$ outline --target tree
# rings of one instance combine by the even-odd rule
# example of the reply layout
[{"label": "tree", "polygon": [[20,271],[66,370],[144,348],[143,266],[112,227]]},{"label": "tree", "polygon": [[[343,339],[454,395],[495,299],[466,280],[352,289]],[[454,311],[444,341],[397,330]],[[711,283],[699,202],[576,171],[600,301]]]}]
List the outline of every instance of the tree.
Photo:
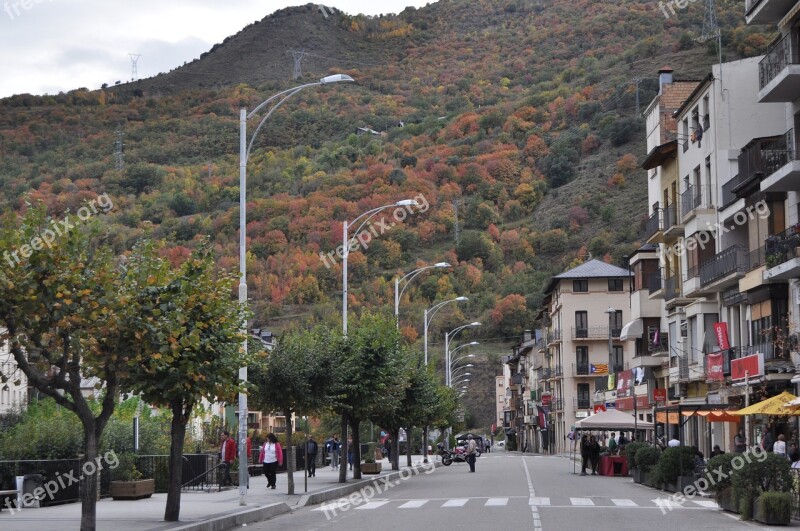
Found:
[{"label": "tree", "polygon": [[327,404],[331,368],[334,364],[335,355],[340,349],[342,338],[323,326],[318,326],[312,330],[291,333],[279,339],[274,349],[255,363],[250,380],[255,387],[253,394],[253,404],[260,409],[282,411],[287,421],[287,455],[287,474],[288,494],[294,494],[293,466],[294,462],[292,436],[293,432],[291,420],[294,413],[311,414],[321,411]]},{"label": "tree", "polygon": [[414,399],[413,390],[414,382],[423,379],[420,375],[426,373],[425,367],[420,368],[418,363],[412,366],[411,362],[412,358],[411,352],[406,348],[401,347],[398,351],[398,355],[402,357],[403,364],[401,377],[408,381],[408,387],[406,387],[401,400],[373,412],[369,419],[376,424],[388,430],[392,443],[392,448],[390,453],[392,470],[399,470],[399,432],[401,428],[408,427],[407,433],[410,433],[410,426],[414,424],[414,419],[408,415],[413,413],[411,409]]},{"label": "tree", "polygon": [[239,279],[235,274],[217,274],[213,257],[206,242],[202,243],[187,261],[173,269],[166,260],[156,256],[153,244],[146,242],[140,245],[140,252],[130,261],[135,279],[133,288],[135,299],[144,310],[135,316],[133,326],[137,341],[136,349],[126,360],[125,388],[139,394],[148,403],[168,408],[172,414],[170,433],[169,482],[164,521],[178,521],[180,506],[183,448],[187,426],[192,410],[204,398],[213,401],[232,400],[241,387],[237,369],[249,363],[241,347],[243,339],[240,329],[246,318],[246,311],[231,295]]},{"label": "tree", "polygon": [[[408,384],[403,356],[399,352],[399,335],[394,317],[365,313],[342,343],[335,355],[337,362],[332,370],[333,382],[330,395],[334,410],[342,416],[342,428],[343,454],[346,454],[347,426],[351,427],[353,441],[354,479],[361,478],[359,428],[361,421],[377,415],[380,411],[388,411],[395,407],[403,397]],[[340,482],[346,482],[346,467],[340,467]]]},{"label": "tree", "polygon": [[[133,342],[128,330],[127,319],[138,311],[125,286],[125,275],[115,266],[114,257],[98,225],[90,222],[74,227],[68,215],[61,221],[49,219],[41,205],[29,208],[22,218],[10,213],[3,218],[0,234],[0,254],[10,263],[0,271],[0,341],[7,344],[19,370],[26,376],[30,385],[66,409],[77,415],[83,428],[84,463],[81,484],[81,530],[91,531],[96,528],[97,474],[102,463],[98,455],[101,435],[114,409],[118,394],[118,372],[122,367],[122,354],[129,351]],[[96,389],[102,389],[99,407],[95,406],[94,399],[84,395],[83,383],[94,380]]]}]

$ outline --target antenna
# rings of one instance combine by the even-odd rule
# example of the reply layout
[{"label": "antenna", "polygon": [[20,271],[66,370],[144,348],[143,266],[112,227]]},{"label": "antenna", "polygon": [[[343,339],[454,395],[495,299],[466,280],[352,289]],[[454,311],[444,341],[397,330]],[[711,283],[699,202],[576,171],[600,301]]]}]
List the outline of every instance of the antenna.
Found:
[{"label": "antenna", "polygon": [[140,54],[128,53],[132,64],[132,68],[131,81],[136,81],[138,76],[137,65],[138,61],[141,56]]},{"label": "antenna", "polygon": [[121,172],[124,168],[124,158],[123,149],[124,145],[123,140],[125,133],[121,129],[116,131],[115,130],[116,140],[114,143],[115,149],[115,169]]}]

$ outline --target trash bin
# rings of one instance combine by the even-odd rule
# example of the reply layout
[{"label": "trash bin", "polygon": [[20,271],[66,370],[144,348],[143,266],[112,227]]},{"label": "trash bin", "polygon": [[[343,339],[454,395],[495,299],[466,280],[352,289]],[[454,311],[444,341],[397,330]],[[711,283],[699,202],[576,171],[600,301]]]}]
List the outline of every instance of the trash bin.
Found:
[{"label": "trash bin", "polygon": [[[34,494],[35,489],[43,488],[44,484],[44,477],[40,474],[28,474],[23,477],[23,486],[22,490],[23,498],[23,507],[28,508],[39,508],[42,500]],[[42,490],[38,493],[43,497]]]}]

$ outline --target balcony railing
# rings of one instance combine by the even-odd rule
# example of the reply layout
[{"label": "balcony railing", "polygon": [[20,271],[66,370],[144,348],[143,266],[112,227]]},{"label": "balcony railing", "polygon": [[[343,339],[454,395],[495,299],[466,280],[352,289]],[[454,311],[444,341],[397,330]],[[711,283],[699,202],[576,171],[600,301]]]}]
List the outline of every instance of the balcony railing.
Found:
[{"label": "balcony railing", "polygon": [[664,332],[665,333],[659,332],[659,336],[655,342],[652,338],[647,338],[647,352],[650,354],[668,351],[668,333]]},{"label": "balcony railing", "polygon": [[762,151],[765,166],[764,171],[765,177],[768,177],[790,162],[796,160],[798,155],[795,146],[794,130],[790,129],[785,133],[771,142],[765,145]]},{"label": "balcony railing", "polygon": [[589,409],[592,407],[590,398],[573,398],[573,409]]},{"label": "balcony railing", "polygon": [[513,374],[510,381],[511,385],[522,385],[523,383],[524,377],[522,373]]},{"label": "balcony railing", "polygon": [[[573,340],[578,339],[607,339],[609,336],[609,326],[591,326],[589,327],[572,327],[571,331]],[[611,329],[612,337],[617,338],[620,336],[621,328],[613,327]]]},{"label": "balcony railing", "polygon": [[645,239],[649,239],[658,232],[661,228],[661,209],[656,209],[654,213],[650,215],[645,224]]},{"label": "balcony railing", "polygon": [[757,249],[748,253],[748,269],[752,270],[765,264],[766,262],[766,246],[762,246]]},{"label": "balcony railing", "polygon": [[573,376],[586,376],[590,374],[590,364],[586,363],[587,364],[572,364],[573,370]]},{"label": "balcony railing", "polygon": [[700,266],[700,279],[703,286],[721,279],[732,274],[740,274],[742,275],[748,271],[748,253],[745,245],[735,245],[715,255],[711,260],[704,263]]},{"label": "balcony railing", "polygon": [[668,231],[675,226],[679,224],[678,210],[677,205],[673,203],[674,204],[669,205],[664,209],[664,213],[663,230]]},{"label": "balcony railing", "polygon": [[648,275],[647,281],[648,289],[649,293],[652,294],[662,289],[662,278],[660,272],[655,272]]},{"label": "balcony railing", "polygon": [[680,283],[677,275],[675,275],[665,279],[664,284],[665,300],[671,300],[677,298],[679,294]]},{"label": "balcony railing", "polygon": [[765,241],[765,263],[771,268],[786,262],[789,260],[798,256],[796,249],[800,246],[800,223],[778,234],[768,237]]},{"label": "balcony railing", "polygon": [[551,330],[548,334],[548,343],[556,342],[560,341],[562,337],[562,333],[561,329],[553,329],[555,330]]},{"label": "balcony railing", "polygon": [[559,377],[563,376],[563,367],[560,365],[558,365],[553,368],[553,377]]},{"label": "balcony railing", "polygon": [[682,216],[685,217],[689,215],[693,210],[707,206],[708,201],[704,201],[704,194],[707,194],[707,190],[705,190],[703,186],[697,185],[689,185],[685,191],[681,195],[681,206]]},{"label": "balcony railing", "polygon": [[551,410],[556,411],[563,411],[564,407],[564,400],[562,399],[553,399],[551,402]]},{"label": "balcony railing", "polygon": [[791,31],[771,48],[759,63],[759,90],[763,89],[784,70],[787,66],[795,64],[800,64],[800,52],[798,52],[798,33],[795,31]]}]

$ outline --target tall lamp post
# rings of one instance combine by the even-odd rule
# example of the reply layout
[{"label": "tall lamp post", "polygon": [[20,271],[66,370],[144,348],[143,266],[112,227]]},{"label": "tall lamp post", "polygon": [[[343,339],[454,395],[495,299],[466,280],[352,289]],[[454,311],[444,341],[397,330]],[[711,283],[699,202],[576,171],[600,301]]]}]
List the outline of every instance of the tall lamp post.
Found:
[{"label": "tall lamp post", "polygon": [[[459,362],[465,359],[474,357],[473,354],[464,355],[452,360],[452,358],[460,349],[480,344],[476,341],[472,341],[472,342],[461,345],[454,349],[451,354],[448,350],[448,359],[445,371],[445,385],[452,388],[453,386],[453,374],[466,368],[474,367],[474,365],[470,363],[454,368],[457,364]],[[445,446],[449,451],[449,436],[452,431],[451,426],[447,430],[447,436],[445,442]],[[470,376],[469,372],[462,374],[462,376]]]},{"label": "tall lamp post", "polygon": [[343,247],[342,260],[343,267],[342,268],[343,291],[342,298],[342,312],[343,334],[347,336],[348,312],[348,258],[352,242],[348,239],[348,227],[356,224],[364,218],[357,230],[355,231],[353,240],[357,241],[356,237],[361,231],[366,223],[374,216],[378,213],[386,209],[390,208],[412,206],[417,206],[420,204],[415,200],[410,199],[406,200],[402,200],[392,204],[386,205],[369,210],[361,214],[351,222],[345,220],[343,224],[343,238],[342,243]]},{"label": "tall lamp post", "polygon": [[[240,282],[238,288],[240,305],[247,304],[246,259],[246,182],[247,162],[256,136],[273,112],[281,106],[287,99],[306,88],[341,82],[355,82],[352,77],[342,74],[334,74],[323,78],[316,82],[300,85],[280,92],[272,96],[258,105],[249,113],[246,108],[240,108],[240,165],[240,237],[239,242]],[[247,463],[247,396],[244,392],[238,394],[239,426],[239,483],[240,505],[246,505],[248,474],[247,466],[240,463]],[[271,105],[270,109],[259,123],[248,142],[247,122],[260,111]],[[242,333],[244,337],[242,346],[243,352],[247,354],[247,322],[242,322]],[[239,368],[239,379],[243,382],[247,383],[247,366]]]},{"label": "tall lamp post", "polygon": [[[471,323],[458,327],[446,333],[445,340],[445,370],[447,374],[450,366],[451,358],[451,354],[449,349],[450,343],[458,333],[467,328],[472,328],[481,326],[480,322],[475,321]],[[445,381],[447,384],[448,379],[446,374]]]},{"label": "tall lamp post", "polygon": [[[446,262],[440,262],[435,264],[418,268],[413,270],[400,278],[395,277],[394,302],[394,313],[397,325],[399,329],[399,303],[403,293],[410,283],[415,278],[422,272],[435,268],[448,268],[452,266]],[[405,283],[401,289],[400,287],[401,283]]]}]

